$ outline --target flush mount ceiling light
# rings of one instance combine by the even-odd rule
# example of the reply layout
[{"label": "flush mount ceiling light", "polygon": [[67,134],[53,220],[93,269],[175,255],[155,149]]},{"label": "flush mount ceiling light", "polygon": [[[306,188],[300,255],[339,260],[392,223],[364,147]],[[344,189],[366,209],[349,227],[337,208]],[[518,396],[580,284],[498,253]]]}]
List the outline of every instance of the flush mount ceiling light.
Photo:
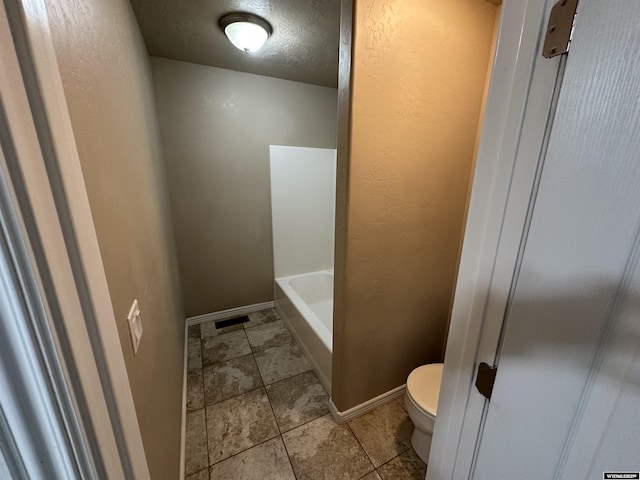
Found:
[{"label": "flush mount ceiling light", "polygon": [[232,44],[239,49],[247,53],[254,52],[260,49],[268,38],[272,33],[272,28],[270,24],[262,18],[252,14],[246,13],[230,13],[220,18],[219,25]]}]

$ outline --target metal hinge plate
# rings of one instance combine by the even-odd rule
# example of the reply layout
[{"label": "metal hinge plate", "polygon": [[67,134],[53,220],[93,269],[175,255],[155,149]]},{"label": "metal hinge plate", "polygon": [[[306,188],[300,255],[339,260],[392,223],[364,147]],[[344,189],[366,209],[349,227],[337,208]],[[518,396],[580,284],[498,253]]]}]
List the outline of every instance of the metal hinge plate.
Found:
[{"label": "metal hinge plate", "polygon": [[560,0],[552,7],[549,18],[543,50],[543,57],[550,58],[569,52],[575,16],[577,8],[578,0]]},{"label": "metal hinge plate", "polygon": [[478,367],[477,375],[475,384],[477,389],[485,398],[490,399],[491,397],[497,371],[497,367],[493,366],[489,366],[488,364],[483,362]]}]

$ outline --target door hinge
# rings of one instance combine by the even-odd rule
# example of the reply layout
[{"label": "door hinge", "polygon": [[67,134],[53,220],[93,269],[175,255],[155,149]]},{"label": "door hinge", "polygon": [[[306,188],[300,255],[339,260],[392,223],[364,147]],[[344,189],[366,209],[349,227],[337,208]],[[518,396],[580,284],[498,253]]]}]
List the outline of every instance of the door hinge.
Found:
[{"label": "door hinge", "polygon": [[496,375],[497,371],[497,366],[490,366],[486,363],[482,362],[478,367],[477,375],[475,384],[477,389],[485,398],[490,399],[491,397]]},{"label": "door hinge", "polygon": [[569,50],[572,37],[574,22],[577,8],[578,0],[559,0],[552,8],[550,13],[543,50],[543,56],[547,58],[551,58],[568,52]]}]

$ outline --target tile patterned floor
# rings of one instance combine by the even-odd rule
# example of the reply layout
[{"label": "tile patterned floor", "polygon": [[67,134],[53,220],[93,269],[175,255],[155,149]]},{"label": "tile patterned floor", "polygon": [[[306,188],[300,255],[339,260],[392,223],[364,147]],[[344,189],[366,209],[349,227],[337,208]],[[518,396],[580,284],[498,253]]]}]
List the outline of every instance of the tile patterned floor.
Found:
[{"label": "tile patterned floor", "polygon": [[275,310],[271,309],[249,315],[249,323],[219,329],[211,322],[188,328],[187,425],[185,475],[187,480],[420,480],[425,478],[426,466],[412,450],[410,442],[412,427],[401,399],[393,401],[344,425],[335,424],[329,412],[327,394]]}]

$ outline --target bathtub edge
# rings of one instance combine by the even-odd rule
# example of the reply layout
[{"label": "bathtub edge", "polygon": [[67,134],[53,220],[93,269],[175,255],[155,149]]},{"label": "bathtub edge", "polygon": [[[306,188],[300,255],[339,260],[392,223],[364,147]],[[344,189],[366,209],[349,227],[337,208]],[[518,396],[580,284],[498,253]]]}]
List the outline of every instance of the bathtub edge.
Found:
[{"label": "bathtub edge", "polygon": [[[306,323],[307,321],[279,285],[274,280],[275,298],[275,309],[292,335],[296,343],[300,348],[323,386],[329,395],[331,395],[331,368],[332,352],[329,351],[326,346],[313,330],[311,326],[307,325],[312,334],[304,334],[298,326]],[[292,318],[292,315],[287,315],[287,311],[292,311],[297,318]]]}]

